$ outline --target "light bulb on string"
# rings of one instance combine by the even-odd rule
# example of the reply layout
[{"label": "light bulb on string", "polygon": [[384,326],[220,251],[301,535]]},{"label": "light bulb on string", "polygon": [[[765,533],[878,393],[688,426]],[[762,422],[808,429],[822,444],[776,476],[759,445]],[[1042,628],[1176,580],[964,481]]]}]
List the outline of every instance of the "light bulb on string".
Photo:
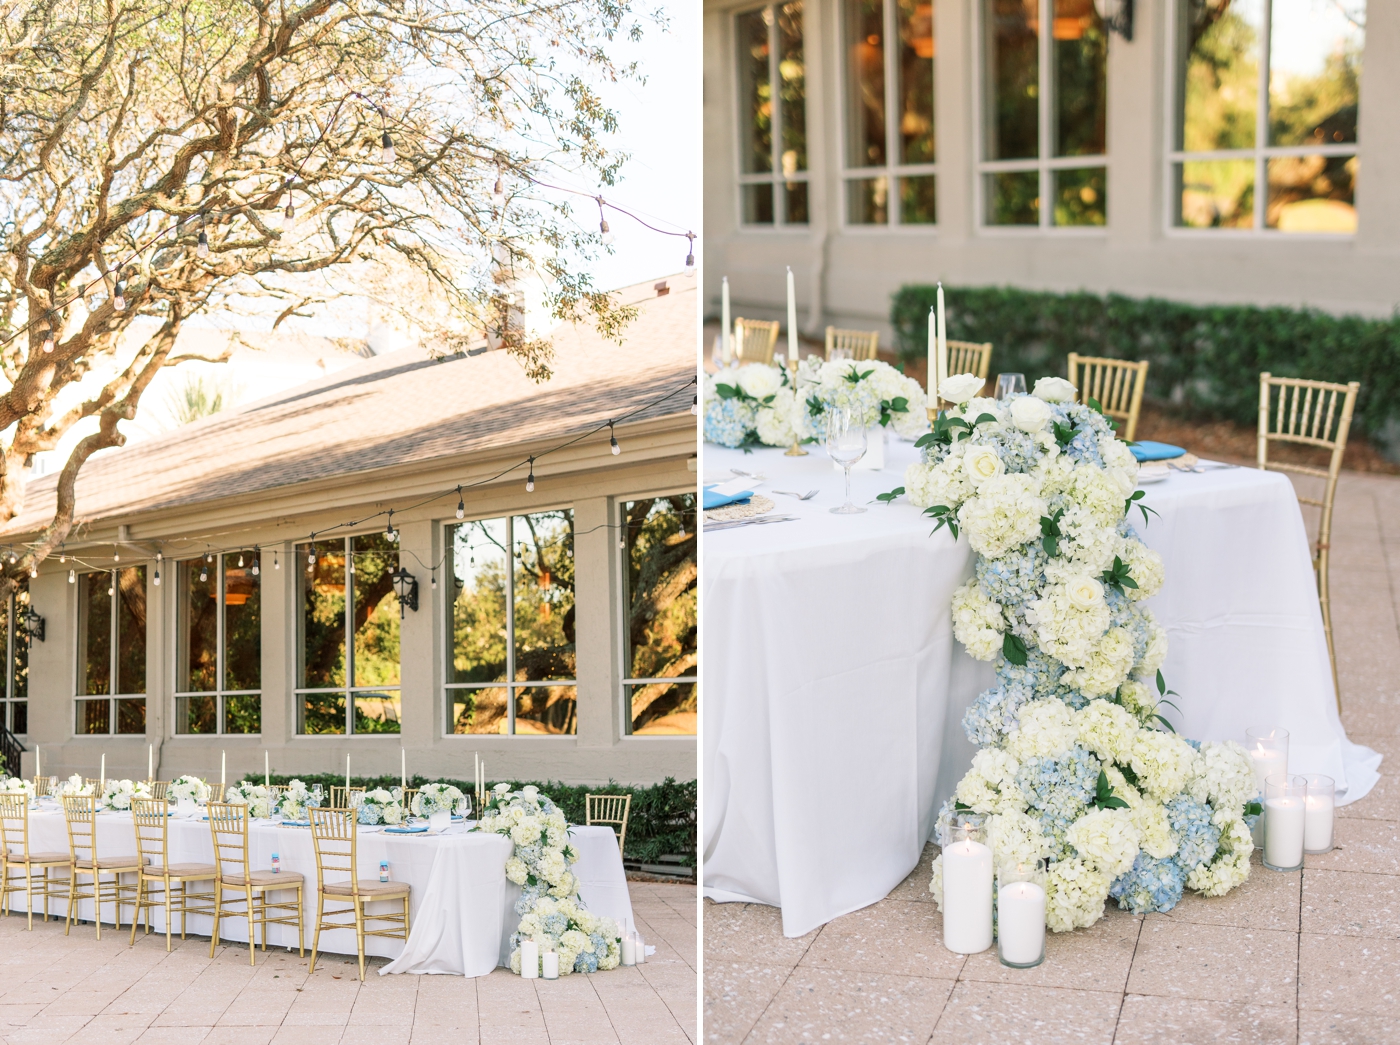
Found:
[{"label": "light bulb on string", "polygon": [[237,564],[239,568],[244,568],[244,557],[242,552],[240,552]]},{"label": "light bulb on string", "polygon": [[699,412],[698,401],[698,393],[693,396],[691,411],[692,415],[698,416]]},{"label": "light bulb on string", "polygon": [[382,134],[381,145],[381,158],[383,163],[388,164],[393,164],[396,160],[396,150],[392,139],[386,128]]},{"label": "light bulb on string", "polygon": [[386,537],[391,542],[397,542],[399,536],[393,525],[392,519],[393,513],[392,509],[388,511],[388,517],[386,529]]},{"label": "light bulb on string", "polygon": [[253,576],[260,576],[260,563],[259,550],[257,546],[254,547],[253,560],[251,568],[251,572]]},{"label": "light bulb on string", "polygon": [[280,561],[277,553],[275,550],[274,555],[274,570],[280,570]]},{"label": "light bulb on string", "polygon": [[282,227],[284,231],[291,231],[295,223],[295,209],[289,193],[288,203],[282,214]]},{"label": "light bulb on string", "polygon": [[196,253],[199,258],[207,258],[210,253],[209,241],[205,230],[202,227],[198,233]]},{"label": "light bulb on string", "polygon": [[611,230],[603,212],[604,203],[603,199],[600,195],[597,200],[600,216],[600,231],[603,245],[608,246],[612,245],[615,241],[615,237]]},{"label": "light bulb on string", "polygon": [[118,279],[114,286],[114,292],[112,301],[114,309],[119,312],[126,310],[126,303],[125,294],[126,284],[124,280]]},{"label": "light bulb on string", "polygon": [[688,277],[693,277],[696,273],[696,265],[693,247],[695,235],[689,232],[686,235],[688,240],[689,246],[684,265],[684,274]]},{"label": "light bulb on string", "polygon": [[207,582],[208,578],[208,570],[207,565],[201,565],[201,571],[199,576],[200,582]]},{"label": "light bulb on string", "polygon": [[70,568],[69,573],[69,584],[76,584],[76,570]]},{"label": "light bulb on string", "polygon": [[456,509],[456,518],[459,520],[463,519],[465,514],[465,507],[460,485],[456,488],[459,495],[459,500]]},{"label": "light bulb on string", "polygon": [[43,339],[42,342],[42,351],[45,353],[52,353],[55,348],[55,337],[51,321],[46,320],[44,326],[41,331]]},{"label": "light bulb on string", "polygon": [[31,564],[29,568],[29,576],[32,578],[37,578],[38,574],[37,565]]},{"label": "light bulb on string", "polygon": [[501,176],[498,170],[492,194],[492,204],[496,211],[502,211],[506,202],[506,197]]},{"label": "light bulb on string", "polygon": [[153,578],[153,582],[155,586],[160,586],[161,582],[160,567],[163,561],[163,553],[158,551],[156,557],[156,563]]},{"label": "light bulb on string", "polygon": [[615,436],[615,431],[613,426],[613,422],[609,421],[610,437],[610,446],[612,455],[616,456],[621,454],[620,446]]},{"label": "light bulb on string", "polygon": [[533,492],[535,487],[535,479],[533,471],[533,456],[529,460],[529,472],[527,477],[526,486],[527,492]]},{"label": "light bulb on string", "polygon": [[437,582],[436,573],[434,569],[431,573],[431,579],[430,586],[432,590],[437,590]]},{"label": "light bulb on string", "polygon": [[113,559],[115,563],[120,561],[120,553],[118,549],[114,549]]},{"label": "light bulb on string", "polygon": [[17,560],[16,554],[11,550],[9,554],[9,564],[15,564]]}]

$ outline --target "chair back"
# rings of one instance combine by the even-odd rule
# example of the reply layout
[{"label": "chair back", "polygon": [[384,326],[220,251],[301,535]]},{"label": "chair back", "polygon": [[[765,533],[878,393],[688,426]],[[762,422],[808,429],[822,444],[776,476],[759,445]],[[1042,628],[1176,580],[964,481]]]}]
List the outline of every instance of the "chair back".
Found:
[{"label": "chair back", "polygon": [[974,374],[986,381],[990,371],[990,361],[993,347],[991,342],[982,343],[948,340],[947,345],[949,356],[949,374]]},{"label": "chair back", "polygon": [[780,328],[779,321],[764,321],[739,318],[734,319],[734,350],[736,359],[741,363],[758,363],[771,364]]},{"label": "chair back", "polygon": [[308,811],[317,865],[318,891],[323,891],[327,883],[327,873],[335,875],[330,884],[338,883],[342,874],[348,876],[352,889],[352,894],[358,896],[357,853],[357,834],[354,817],[349,809],[310,808]]},{"label": "chair back", "polygon": [[1077,387],[1077,400],[1086,405],[1091,397],[1098,402],[1104,414],[1125,423],[1120,436],[1128,441],[1134,440],[1149,363],[1145,361],[1137,362],[1111,358],[1082,356],[1071,352],[1068,356],[1069,381]]},{"label": "chair back", "polygon": [[865,331],[842,329],[827,325],[825,333],[825,360],[830,361],[834,350],[845,350],[850,352],[850,358],[854,360],[873,360],[877,358],[879,335],[878,331]]},{"label": "chair back", "polygon": [[165,799],[167,796],[167,790],[170,785],[171,781],[151,780],[146,781],[151,797],[157,799]]},{"label": "chair back", "polygon": [[250,880],[247,805],[211,802],[206,806],[214,852],[214,861],[221,879],[226,875],[239,875],[246,882]]},{"label": "chair back", "polygon": [[84,786],[91,786],[99,792],[105,785],[105,780],[102,778],[88,778],[84,777]]},{"label": "chair back", "polygon": [[75,863],[80,860],[88,860],[96,867],[95,837],[96,833],[96,815],[98,798],[94,795],[67,795],[62,798],[70,848],[70,857]]},{"label": "chair back", "polygon": [[51,795],[56,785],[56,778],[52,776],[36,776],[33,780],[36,797]]},{"label": "chair back", "polygon": [[206,785],[209,789],[209,796],[207,801],[216,802],[222,802],[224,799],[225,785],[222,783],[211,783]]},{"label": "chair back", "polygon": [[619,850],[623,850],[630,811],[631,795],[619,796],[586,794],[586,818],[589,825],[599,824],[613,826],[618,836]]},{"label": "chair back", "polygon": [[142,866],[153,864],[168,869],[168,800],[162,798],[133,798],[131,802],[131,813],[135,832],[138,859]]},{"label": "chair back", "polygon": [[0,855],[27,857],[29,853],[28,834],[28,798],[22,794],[0,794]]}]

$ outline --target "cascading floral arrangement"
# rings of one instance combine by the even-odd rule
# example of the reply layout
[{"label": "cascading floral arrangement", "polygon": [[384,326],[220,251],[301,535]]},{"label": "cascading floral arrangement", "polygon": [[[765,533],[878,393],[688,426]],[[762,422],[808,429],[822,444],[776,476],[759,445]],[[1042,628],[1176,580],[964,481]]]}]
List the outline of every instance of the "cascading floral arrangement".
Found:
[{"label": "cascading floral arrangement", "polygon": [[[973,375],[957,375],[939,387],[944,400],[961,404],[939,418],[904,480],[909,500],[954,535],[965,534],[976,556],[974,576],[952,595],[953,633],[975,659],[995,662],[997,682],[967,709],[963,728],[981,750],[939,816],[940,826],[961,809],[985,814],[998,868],[1046,861],[1047,926],[1058,932],[1095,923],[1110,897],[1134,913],[1170,910],[1187,887],[1208,895],[1221,895],[1247,879],[1252,841],[1246,814],[1257,813],[1253,768],[1243,748],[1234,742],[1200,744],[1177,737],[1158,707],[1168,694],[1160,669],[1167,652],[1166,634],[1141,602],[1157,593],[1165,579],[1161,558],[1142,543],[1126,515],[1135,506],[1148,515],[1136,485],[1137,461],[1100,410],[1073,402],[1075,387],[1059,377],[1040,380],[1034,393],[997,401],[975,397],[984,383]],[[930,888],[941,905],[942,857],[937,858]]]},{"label": "cascading floral arrangement", "polygon": [[248,781],[243,782],[230,788],[225,791],[224,802],[231,804],[240,804],[248,806],[248,816],[258,819],[270,819],[276,805],[273,792],[267,787]]},{"label": "cascading floral arrangement", "polygon": [[568,841],[568,824],[561,810],[532,784],[514,792],[503,782],[489,793],[478,829],[509,836],[515,848],[506,865],[506,877],[523,888],[514,908],[522,918],[510,942],[512,971],[521,971],[520,942],[533,939],[543,950],[558,952],[560,974],[614,969],[620,962],[621,931],[613,919],[589,913],[578,896],[578,878],[568,869],[579,857]]},{"label": "cascading floral arrangement", "polygon": [[189,775],[183,775],[169,785],[166,792],[168,800],[175,802],[182,800],[187,800],[198,803],[207,802],[211,793],[211,789],[202,779]]},{"label": "cascading floral arrangement", "polygon": [[434,783],[424,785],[412,799],[411,806],[414,815],[427,817],[436,812],[447,812],[457,815],[465,815],[468,807],[465,795],[453,785]]}]

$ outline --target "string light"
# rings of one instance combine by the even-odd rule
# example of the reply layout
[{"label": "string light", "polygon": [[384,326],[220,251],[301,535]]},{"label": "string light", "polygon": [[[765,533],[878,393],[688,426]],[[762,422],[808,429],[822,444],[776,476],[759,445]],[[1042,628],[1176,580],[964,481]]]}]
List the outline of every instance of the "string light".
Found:
[{"label": "string light", "polygon": [[208,569],[207,564],[202,564],[199,579],[202,582],[207,582],[208,578]]},{"label": "string light", "polygon": [[613,422],[609,420],[610,440],[611,453],[615,456],[620,455],[621,451],[617,440],[616,440]]},{"label": "string light", "polygon": [[274,551],[274,570],[280,570],[280,562],[278,557],[278,553]]},{"label": "string light", "polygon": [[456,519],[463,520],[465,513],[465,507],[460,484],[456,489],[459,498],[456,510]]},{"label": "string light", "polygon": [[430,571],[431,577],[431,581],[430,586],[432,590],[436,590],[438,585],[437,584],[436,571],[434,569]]},{"label": "string light", "polygon": [[504,208],[506,201],[506,197],[501,176],[498,168],[498,174],[494,186],[492,194],[492,204],[495,210],[499,212]]},{"label": "string light", "polygon": [[9,554],[9,564],[15,564],[17,560],[17,556],[12,549]]},{"label": "string light", "polygon": [[597,199],[600,216],[600,229],[603,245],[610,246],[615,242],[615,238],[603,213],[604,200],[600,195]]},{"label": "string light", "polygon": [[37,578],[38,574],[37,565],[31,563],[29,570],[29,574],[31,578]]},{"label": "string light", "polygon": [[685,259],[684,268],[684,274],[688,277],[693,277],[696,273],[696,265],[693,247],[695,236],[692,232],[687,232],[686,235],[688,242],[688,251]]},{"label": "string light", "polygon": [[76,570],[70,568],[69,572],[69,576],[68,580],[70,584],[76,584]]},{"label": "string light", "polygon": [[120,553],[118,548],[114,548],[113,558],[114,562],[120,562]]},{"label": "string light", "polygon": [[288,203],[282,215],[282,227],[284,231],[291,231],[295,223],[295,209],[289,192]]},{"label": "string light", "polygon": [[239,568],[244,568],[244,556],[242,552],[240,552],[237,564]]},{"label": "string light", "polygon": [[199,258],[207,258],[210,253],[209,241],[205,230],[202,227],[198,233],[196,253]]},{"label": "string light", "polygon": [[163,561],[163,554],[158,551],[156,557],[156,564],[153,579],[154,586],[160,586],[161,582],[160,569],[161,564]]},{"label": "string light", "polygon": [[260,576],[260,571],[259,550],[257,546],[255,546],[251,572],[253,576]]},{"label": "string light", "polygon": [[51,320],[46,318],[45,325],[42,330],[42,351],[45,353],[52,353],[55,348],[55,337]]},{"label": "string light", "polygon": [[691,414],[697,417],[699,413],[698,398],[698,393],[693,396],[691,408]]},{"label": "string light", "polygon": [[126,284],[123,279],[118,279],[114,285],[113,306],[115,310],[119,312],[125,310],[126,306],[125,294]]},{"label": "string light", "polygon": [[382,148],[381,157],[383,163],[388,164],[393,164],[396,160],[396,150],[392,139],[386,128],[382,135],[381,144]]},{"label": "string light", "polygon": [[526,483],[526,488],[527,492],[533,492],[535,488],[535,479],[533,471],[533,465],[534,457],[529,457],[529,472]]},{"label": "string light", "polygon": [[389,541],[393,542],[397,542],[399,538],[398,531],[393,527],[392,517],[395,511],[391,508],[388,512],[388,517],[386,529],[386,536]]}]

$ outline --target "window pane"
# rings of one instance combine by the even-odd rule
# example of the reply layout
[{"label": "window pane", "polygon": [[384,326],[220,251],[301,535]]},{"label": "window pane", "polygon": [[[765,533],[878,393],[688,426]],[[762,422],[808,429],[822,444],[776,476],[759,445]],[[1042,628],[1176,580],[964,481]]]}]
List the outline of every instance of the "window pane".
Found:
[{"label": "window pane", "polygon": [[191,697],[176,697],[176,733],[181,734],[211,734],[217,732],[217,698],[212,695]]},{"label": "window pane", "polygon": [[344,543],[337,541],[315,542],[317,559],[313,567],[307,560],[313,546],[306,544],[298,545],[296,558],[301,610],[299,614],[299,688],[316,688],[346,685],[345,604],[346,585]]},{"label": "window pane", "polygon": [[785,186],[785,199],[786,203],[785,220],[786,224],[807,224],[809,220],[808,211],[808,186],[806,182],[787,182]]},{"label": "window pane", "polygon": [[572,509],[557,511],[515,517],[513,521],[514,558],[514,668],[516,681],[538,681],[575,678],[575,623]]},{"label": "window pane", "polygon": [[[111,692],[111,640],[112,574],[106,571],[85,574],[80,578],[79,647],[80,653],[78,693],[85,695],[107,694]],[[79,727],[77,732],[90,732]],[[101,732],[108,732],[105,725]]]},{"label": "window pane", "polygon": [[1254,161],[1188,161],[1178,166],[1177,171],[1180,204],[1178,218],[1178,225],[1199,228],[1253,228],[1255,173]]},{"label": "window pane", "polygon": [[144,734],[146,730],[145,720],[146,702],[144,698],[124,698],[116,700],[117,710],[117,725],[116,734]]},{"label": "window pane", "polygon": [[1356,157],[1334,157],[1306,156],[1277,158],[1268,160],[1268,199],[1266,209],[1266,226],[1286,232],[1354,233],[1358,224],[1354,204],[1355,184],[1358,161]]},{"label": "window pane", "polygon": [[255,690],[260,688],[260,578],[252,573],[253,551],[230,553],[224,556],[224,613],[225,671],[224,688],[230,690]]},{"label": "window pane", "polygon": [[201,558],[180,564],[180,572],[184,579],[183,615],[185,619],[182,636],[186,647],[180,659],[184,674],[176,683],[179,692],[210,692],[217,688],[217,566]]},{"label": "window pane", "polygon": [[387,690],[382,692],[368,693],[355,693],[354,698],[354,733],[400,733],[401,713],[400,696],[398,690]]},{"label": "window pane", "polygon": [[516,708],[515,733],[522,734],[574,735],[577,731],[576,706],[576,690],[574,686],[551,686],[547,687],[523,687],[515,690]]},{"label": "window pane", "polygon": [[355,570],[352,586],[355,629],[354,672],[356,686],[395,686],[399,683],[400,661],[400,608],[391,577],[398,564],[398,546],[382,533],[352,537]]},{"label": "window pane", "polygon": [[662,678],[696,674],[698,664],[696,495],[677,494],[625,503],[624,511],[626,550],[626,613],[629,657],[627,678]]},{"label": "window pane", "polygon": [[985,107],[986,131],[986,158],[991,160],[1033,158],[1039,156],[1038,139],[1038,0],[986,0],[986,54],[988,103]]},{"label": "window pane", "polygon": [[888,224],[888,180],[884,177],[847,181],[847,220],[849,224]]},{"label": "window pane", "polygon": [[104,698],[99,700],[80,700],[76,702],[75,734],[110,734],[110,700]]},{"label": "window pane", "polygon": [[260,732],[261,696],[256,694],[241,694],[224,697],[224,732],[228,734],[256,734]]},{"label": "window pane", "polygon": [[1273,0],[1269,73],[1269,132],[1271,145],[1319,145],[1357,142],[1358,86],[1364,37],[1365,0],[1345,0],[1324,4],[1309,0]]},{"label": "window pane", "polygon": [[773,197],[773,187],[771,183],[749,184],[741,186],[743,215],[743,222],[747,224],[766,224],[770,225],[774,223]]},{"label": "window pane", "polygon": [[27,701],[16,701],[11,704],[11,723],[9,727],[12,733],[19,735],[27,734]]},{"label": "window pane", "polygon": [[1107,35],[1092,0],[1054,0],[1053,55],[1055,78],[1055,155],[1103,155],[1106,151],[1106,73]]},{"label": "window pane", "polygon": [[[27,635],[17,634],[14,645],[13,684],[12,696],[16,698],[27,698],[28,665],[31,641]],[[16,615],[22,614],[30,605],[30,594],[25,580],[15,594],[15,603]]]},{"label": "window pane", "polygon": [[987,222],[991,225],[1037,225],[1039,218],[1039,177],[1036,171],[992,173],[986,176],[987,210]]},{"label": "window pane", "polygon": [[629,705],[632,718],[631,731],[634,735],[696,735],[698,724],[697,684],[693,682],[667,682],[629,686]]},{"label": "window pane", "polygon": [[781,159],[783,172],[786,176],[808,168],[805,121],[805,59],[803,47],[803,9],[801,0],[777,7],[778,17],[779,71],[783,150]]},{"label": "window pane", "polygon": [[1053,172],[1055,205],[1053,214],[1054,224],[1058,226],[1102,226],[1106,224],[1106,168],[1100,167],[1074,170],[1057,170]]},{"label": "window pane", "polygon": [[345,696],[343,692],[298,694],[298,698],[300,702],[298,732],[303,734],[322,735],[345,733]]},{"label": "window pane", "polygon": [[769,61],[769,26],[772,16],[770,8],[741,13],[736,17],[739,75],[739,101],[741,113],[741,169],[747,173],[772,171],[772,104]]},{"label": "window pane", "polygon": [[901,163],[932,163],[936,160],[934,126],[934,20],[932,0],[898,0],[900,70],[899,75]]},{"label": "window pane", "polygon": [[886,162],[885,88],[883,10],[883,0],[845,0],[846,37],[848,48],[846,100],[847,114],[847,162],[850,167],[884,166]]},{"label": "window pane", "polygon": [[508,732],[508,691],[504,688],[451,690],[448,698],[451,703],[450,731],[455,734],[504,734]]},{"label": "window pane", "polygon": [[1182,107],[1177,132],[1177,147],[1187,151],[1251,148],[1255,145],[1260,49],[1263,27],[1263,0],[1181,0],[1180,55],[1178,59],[1178,102]]},{"label": "window pane", "polygon": [[936,224],[936,179],[932,176],[900,178],[901,205],[900,216],[900,224]]},{"label": "window pane", "polygon": [[[120,570],[118,574],[117,606],[118,610],[118,692],[128,694],[144,694],[146,690],[146,639],[147,607],[146,566],[137,566]],[[141,703],[141,730],[122,729],[122,711],[118,711],[118,732],[144,732],[144,702]]]},{"label": "window pane", "polygon": [[506,596],[508,577],[506,522],[502,518],[460,524],[452,528],[450,567],[453,600],[448,641],[453,652],[448,669],[448,683],[506,681]]}]

